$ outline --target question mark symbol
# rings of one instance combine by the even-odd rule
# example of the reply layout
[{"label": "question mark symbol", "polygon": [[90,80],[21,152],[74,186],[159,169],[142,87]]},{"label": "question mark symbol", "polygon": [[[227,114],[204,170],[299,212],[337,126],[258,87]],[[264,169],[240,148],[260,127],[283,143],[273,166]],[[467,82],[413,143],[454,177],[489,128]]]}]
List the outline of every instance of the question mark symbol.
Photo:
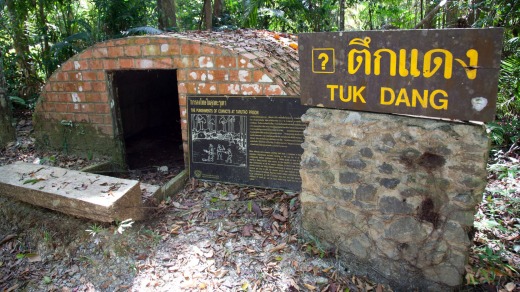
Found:
[{"label": "question mark symbol", "polygon": [[322,54],[319,54],[318,58],[319,60],[323,59],[322,63],[321,64],[321,70],[324,71],[325,71],[326,67],[326,63],[327,64],[329,60],[329,56],[325,53],[320,53]]}]

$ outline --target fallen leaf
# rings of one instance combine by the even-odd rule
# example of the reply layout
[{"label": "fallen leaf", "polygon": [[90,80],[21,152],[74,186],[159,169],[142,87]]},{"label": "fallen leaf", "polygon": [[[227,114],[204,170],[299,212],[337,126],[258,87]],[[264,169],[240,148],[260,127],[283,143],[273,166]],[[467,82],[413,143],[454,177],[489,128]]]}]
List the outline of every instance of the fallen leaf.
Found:
[{"label": "fallen leaf", "polygon": [[304,283],[304,286],[308,289],[312,291],[316,290],[316,287],[312,285]]},{"label": "fallen leaf", "polygon": [[39,262],[43,260],[42,259],[40,255],[31,253],[30,254],[26,254],[26,256],[29,262],[31,263],[35,262]]},{"label": "fallen leaf", "polygon": [[285,242],[283,243],[278,245],[270,249],[269,252],[271,253],[283,250],[285,248],[287,244]]},{"label": "fallen leaf", "polygon": [[253,226],[250,224],[248,225],[244,225],[242,229],[242,236],[246,237],[250,237],[252,235],[251,232],[253,230]]},{"label": "fallen leaf", "polygon": [[274,217],[277,221],[278,220],[282,222],[286,222],[287,220],[287,218],[282,215],[274,213],[272,215],[273,219]]},{"label": "fallen leaf", "polygon": [[516,287],[516,284],[512,282],[508,283],[505,286],[506,290],[509,292],[513,291]]},{"label": "fallen leaf", "polygon": [[12,239],[16,238],[18,236],[15,234],[11,234],[6,236],[1,240],[0,241],[0,246]]}]

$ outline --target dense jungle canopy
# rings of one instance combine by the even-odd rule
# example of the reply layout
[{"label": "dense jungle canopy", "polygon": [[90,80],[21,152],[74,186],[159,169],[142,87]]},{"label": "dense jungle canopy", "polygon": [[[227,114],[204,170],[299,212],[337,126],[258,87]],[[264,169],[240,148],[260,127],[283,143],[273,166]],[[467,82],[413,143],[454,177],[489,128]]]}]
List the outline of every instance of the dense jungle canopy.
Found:
[{"label": "dense jungle canopy", "polygon": [[[408,0],[404,1],[390,0],[377,1],[371,0],[205,0],[0,0],[0,58],[2,65],[7,87],[7,94],[13,103],[29,106],[34,102],[44,81],[62,62],[96,42],[138,34],[153,34],[169,31],[202,30],[231,30],[243,28],[265,29],[291,33],[329,31],[427,28],[505,27],[503,57],[497,113],[499,120],[513,121],[511,127],[518,129],[518,114],[520,110],[520,102],[517,97],[520,92],[520,42],[518,38],[520,30],[520,0],[468,0],[462,1],[432,0]],[[510,143],[517,135],[508,134],[508,130],[499,129],[494,142]]]}]

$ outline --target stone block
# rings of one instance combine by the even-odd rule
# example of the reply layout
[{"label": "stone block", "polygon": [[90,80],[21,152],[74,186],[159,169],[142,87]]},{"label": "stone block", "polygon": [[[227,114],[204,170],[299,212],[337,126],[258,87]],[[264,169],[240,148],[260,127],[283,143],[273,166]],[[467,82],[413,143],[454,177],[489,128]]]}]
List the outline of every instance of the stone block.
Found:
[{"label": "stone block", "polygon": [[31,204],[76,216],[104,222],[109,222],[128,219],[139,220],[143,219],[144,213],[142,206],[141,189],[138,181],[128,180],[54,167],[23,163],[16,163],[0,167],[0,195],[8,197]]},{"label": "stone block", "polygon": [[[301,169],[302,191],[303,229],[327,244],[332,245],[338,249],[348,268],[367,275],[375,280],[388,283],[396,290],[436,291],[453,289],[461,283],[470,242],[466,230],[472,224],[475,207],[481,199],[485,184],[488,143],[483,126],[401,116],[316,108],[310,108],[302,118],[307,123]],[[336,204],[331,219],[326,214],[331,203]],[[339,233],[342,240],[334,238]]]}]

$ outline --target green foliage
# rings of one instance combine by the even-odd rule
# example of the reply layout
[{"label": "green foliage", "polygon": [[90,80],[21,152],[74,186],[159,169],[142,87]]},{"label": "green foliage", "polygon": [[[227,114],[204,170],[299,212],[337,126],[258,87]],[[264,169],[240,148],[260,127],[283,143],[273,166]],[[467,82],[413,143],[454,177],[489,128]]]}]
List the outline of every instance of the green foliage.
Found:
[{"label": "green foliage", "polygon": [[468,284],[493,283],[515,280],[519,272],[515,263],[518,259],[518,254],[520,247],[515,241],[520,225],[520,193],[518,188],[520,168],[518,160],[505,156],[501,151],[497,151],[492,161],[487,168],[491,176],[491,181],[488,185],[478,212],[476,216],[474,225],[477,230],[475,240],[476,244],[472,249],[471,267],[466,278]]},{"label": "green foliage", "polygon": [[101,232],[105,230],[102,226],[95,224],[94,224],[90,226],[89,229],[84,230],[89,233],[92,237],[96,237],[95,236],[100,234]]}]

